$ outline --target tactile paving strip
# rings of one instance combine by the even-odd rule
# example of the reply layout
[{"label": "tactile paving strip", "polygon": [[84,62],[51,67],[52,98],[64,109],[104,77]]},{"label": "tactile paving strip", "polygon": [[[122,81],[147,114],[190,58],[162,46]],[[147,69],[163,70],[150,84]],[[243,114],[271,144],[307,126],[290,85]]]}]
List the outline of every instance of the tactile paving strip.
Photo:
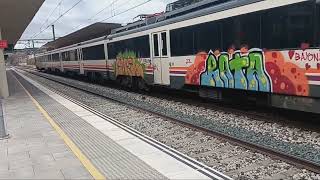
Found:
[{"label": "tactile paving strip", "polygon": [[167,179],[167,178],[141,160],[132,154],[89,124],[68,109],[34,86],[15,73],[14,73],[19,80],[23,85],[56,122],[74,142],[99,170],[105,175],[107,179]]},{"label": "tactile paving strip", "polygon": [[0,98],[0,119],[3,115],[3,111],[2,104],[2,100]]},{"label": "tactile paving strip", "polygon": [[0,98],[0,138],[2,138],[6,135],[5,128],[4,119],[3,114],[2,101]]}]

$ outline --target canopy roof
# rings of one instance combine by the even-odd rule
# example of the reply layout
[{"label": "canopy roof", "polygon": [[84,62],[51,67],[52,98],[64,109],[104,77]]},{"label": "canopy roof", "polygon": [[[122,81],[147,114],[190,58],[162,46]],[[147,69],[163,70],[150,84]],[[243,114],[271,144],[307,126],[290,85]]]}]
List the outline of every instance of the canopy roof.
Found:
[{"label": "canopy roof", "polygon": [[21,36],[41,6],[43,4],[44,0],[0,0],[0,26],[2,33],[2,39],[8,40],[9,45],[14,46]]}]

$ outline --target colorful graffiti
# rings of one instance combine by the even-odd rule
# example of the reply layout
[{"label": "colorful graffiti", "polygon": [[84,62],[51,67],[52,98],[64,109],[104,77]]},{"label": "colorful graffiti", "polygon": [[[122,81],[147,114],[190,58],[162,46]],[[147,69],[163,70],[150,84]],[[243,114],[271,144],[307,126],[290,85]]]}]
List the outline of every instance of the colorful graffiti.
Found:
[{"label": "colorful graffiti", "polygon": [[[276,93],[303,96],[310,96],[310,79],[314,81],[319,80],[318,75],[320,75],[319,50],[312,49],[283,51],[270,51],[253,48],[249,50],[245,48],[237,51],[232,49],[227,52],[211,51],[209,53],[201,52],[196,55],[194,64],[188,67],[188,70],[185,79],[186,84],[209,86],[213,87],[230,88]],[[317,94],[315,91],[313,94]]]},{"label": "colorful graffiti", "polygon": [[308,80],[306,76],[307,68],[302,68],[290,61],[286,59],[283,52],[269,51],[271,52],[265,51],[266,61],[266,68],[272,80],[273,92],[283,94],[287,94],[303,96],[309,96],[309,87]]},{"label": "colorful graffiti", "polygon": [[200,77],[201,73],[205,70],[205,61],[207,58],[207,53],[205,52],[199,52],[196,56],[195,58],[195,62],[190,66],[188,67],[187,72],[185,78],[185,83],[187,84],[196,85],[200,85]]},{"label": "colorful graffiti", "polygon": [[239,51],[235,51],[231,56],[227,53],[214,54],[213,52],[209,52],[206,62],[206,70],[201,74],[200,79],[200,85],[217,87],[228,88],[234,88],[238,89],[260,91],[267,92],[271,92],[271,86],[270,79],[268,75],[265,70],[264,63],[264,56],[262,51],[257,49],[253,49],[249,52],[243,53]]},{"label": "colorful graffiti", "polygon": [[144,63],[140,62],[139,58],[137,58],[136,54],[132,51],[126,51],[122,53],[117,54],[116,62],[114,65],[115,72],[116,76],[120,75],[131,76],[141,77],[144,78],[144,73],[146,68]]}]

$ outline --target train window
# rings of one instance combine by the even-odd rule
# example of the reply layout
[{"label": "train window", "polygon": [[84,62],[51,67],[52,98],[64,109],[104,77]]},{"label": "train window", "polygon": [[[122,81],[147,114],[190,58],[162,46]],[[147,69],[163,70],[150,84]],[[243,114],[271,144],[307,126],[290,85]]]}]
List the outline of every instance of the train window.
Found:
[{"label": "train window", "polygon": [[307,43],[311,46],[315,46],[313,29],[315,29],[314,24],[314,1],[307,1],[305,2],[299,3],[283,7],[280,7],[265,11],[262,16],[262,44],[263,48],[273,49],[288,48],[300,48],[302,43]]},{"label": "train window", "polygon": [[109,42],[107,46],[108,48],[108,59],[116,59],[116,58],[119,53],[123,53],[127,51],[131,51],[134,52],[137,57],[142,58],[149,58],[150,56],[150,49],[149,36],[147,35],[145,36],[143,36],[125,40],[110,43]]},{"label": "train window", "polygon": [[116,52],[117,52],[115,48],[115,43],[108,43],[107,45],[108,55],[108,59],[115,59],[116,57]]},{"label": "train window", "polygon": [[221,31],[220,22],[208,22],[210,23],[205,23],[188,27],[172,30],[170,31],[171,53],[172,56],[182,56],[195,54],[202,51],[209,52],[210,50],[219,49],[221,48]]},{"label": "train window", "polygon": [[133,41],[132,46],[129,50],[131,49],[136,53],[137,57],[142,58],[149,58],[150,56],[150,49],[149,36],[147,35],[148,36],[143,36],[132,39],[130,40]]},{"label": "train window", "polygon": [[104,45],[102,44],[100,45],[93,46],[91,47],[87,47],[82,49],[83,56],[83,60],[104,60],[105,58]]},{"label": "train window", "polygon": [[154,56],[157,57],[159,56],[159,45],[158,38],[158,34],[154,34],[153,37],[153,42],[154,52]]},{"label": "train window", "polygon": [[237,45],[235,41],[236,41],[236,31],[234,26],[235,24],[235,17],[231,17],[231,18],[226,19],[222,21],[222,33],[223,49],[224,51],[228,50],[231,46],[235,46]]},{"label": "train window", "polygon": [[167,34],[168,33],[164,32],[162,34],[161,32],[162,47],[162,56],[167,56],[168,55],[167,48]]},{"label": "train window", "polygon": [[175,29],[170,31],[170,38],[171,52],[171,56],[182,56],[191,55],[196,53],[194,47],[194,35],[192,27],[184,27],[186,28]]},{"label": "train window", "polygon": [[202,51],[209,52],[210,50],[221,49],[221,31],[220,22],[208,22],[210,23],[206,23],[194,26],[193,31],[194,29],[194,53],[197,53]]},{"label": "train window", "polygon": [[70,52],[69,50],[70,57],[70,61],[77,61],[78,59],[77,50],[71,50]]},{"label": "train window", "polygon": [[241,47],[243,45],[245,45],[251,48],[261,48],[261,17],[260,12],[256,12],[237,17],[237,23],[238,27],[238,31],[236,34],[238,41],[239,46],[237,47]]},{"label": "train window", "polygon": [[227,50],[232,47],[240,50],[241,46],[245,45],[252,48],[257,48],[261,47],[260,38],[261,40],[260,34],[261,36],[260,29],[260,14],[261,13],[257,12],[229,18],[223,20],[222,27],[223,50]]},{"label": "train window", "polygon": [[55,62],[59,62],[60,61],[59,54],[60,53],[56,53],[52,55],[52,61]]},{"label": "train window", "polygon": [[63,52],[62,55],[62,61],[70,61],[70,55],[68,51],[67,52]]}]

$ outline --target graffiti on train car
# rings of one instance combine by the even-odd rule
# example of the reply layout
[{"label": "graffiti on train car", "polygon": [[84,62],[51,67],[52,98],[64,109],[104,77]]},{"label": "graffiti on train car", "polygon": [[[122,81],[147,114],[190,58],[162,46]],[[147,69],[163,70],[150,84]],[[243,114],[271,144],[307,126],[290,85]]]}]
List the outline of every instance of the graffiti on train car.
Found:
[{"label": "graffiti on train car", "polygon": [[[238,50],[229,49],[228,52],[221,52],[218,50],[208,52],[210,53],[201,52],[196,55],[194,63],[189,67],[185,78],[186,84],[209,86],[213,87],[232,88],[265,92],[303,96],[310,96],[310,82],[317,83],[315,80],[319,80],[320,85],[320,78],[318,78],[320,74],[320,65],[317,61],[318,56],[314,49],[298,50],[294,51],[273,51],[263,50],[255,48],[251,49],[246,48],[242,48]],[[303,60],[303,56],[306,56],[306,60]]]},{"label": "graffiti on train car", "polygon": [[267,92],[271,92],[271,86],[270,79],[268,75],[265,70],[264,63],[264,57],[263,52],[257,49],[253,49],[249,52],[243,53],[239,51],[234,52],[230,57],[228,53],[220,53],[217,57],[213,52],[209,52],[206,62],[206,70],[201,74],[200,79],[200,84],[205,86],[209,86],[229,88],[234,88],[238,89],[260,91]]},{"label": "graffiti on train car", "polygon": [[288,57],[289,53],[288,51],[267,51],[264,52],[266,59],[266,68],[272,80],[273,92],[275,93],[295,95],[304,96],[309,96],[309,86],[308,79],[306,74],[314,68],[305,68],[303,62],[297,62],[292,60]]},{"label": "graffiti on train car", "polygon": [[135,52],[131,51],[126,51],[122,53],[117,54],[116,62],[114,65],[116,76],[120,75],[131,76],[141,77],[144,78],[145,66],[146,65],[142,62],[140,60],[137,56]]}]

